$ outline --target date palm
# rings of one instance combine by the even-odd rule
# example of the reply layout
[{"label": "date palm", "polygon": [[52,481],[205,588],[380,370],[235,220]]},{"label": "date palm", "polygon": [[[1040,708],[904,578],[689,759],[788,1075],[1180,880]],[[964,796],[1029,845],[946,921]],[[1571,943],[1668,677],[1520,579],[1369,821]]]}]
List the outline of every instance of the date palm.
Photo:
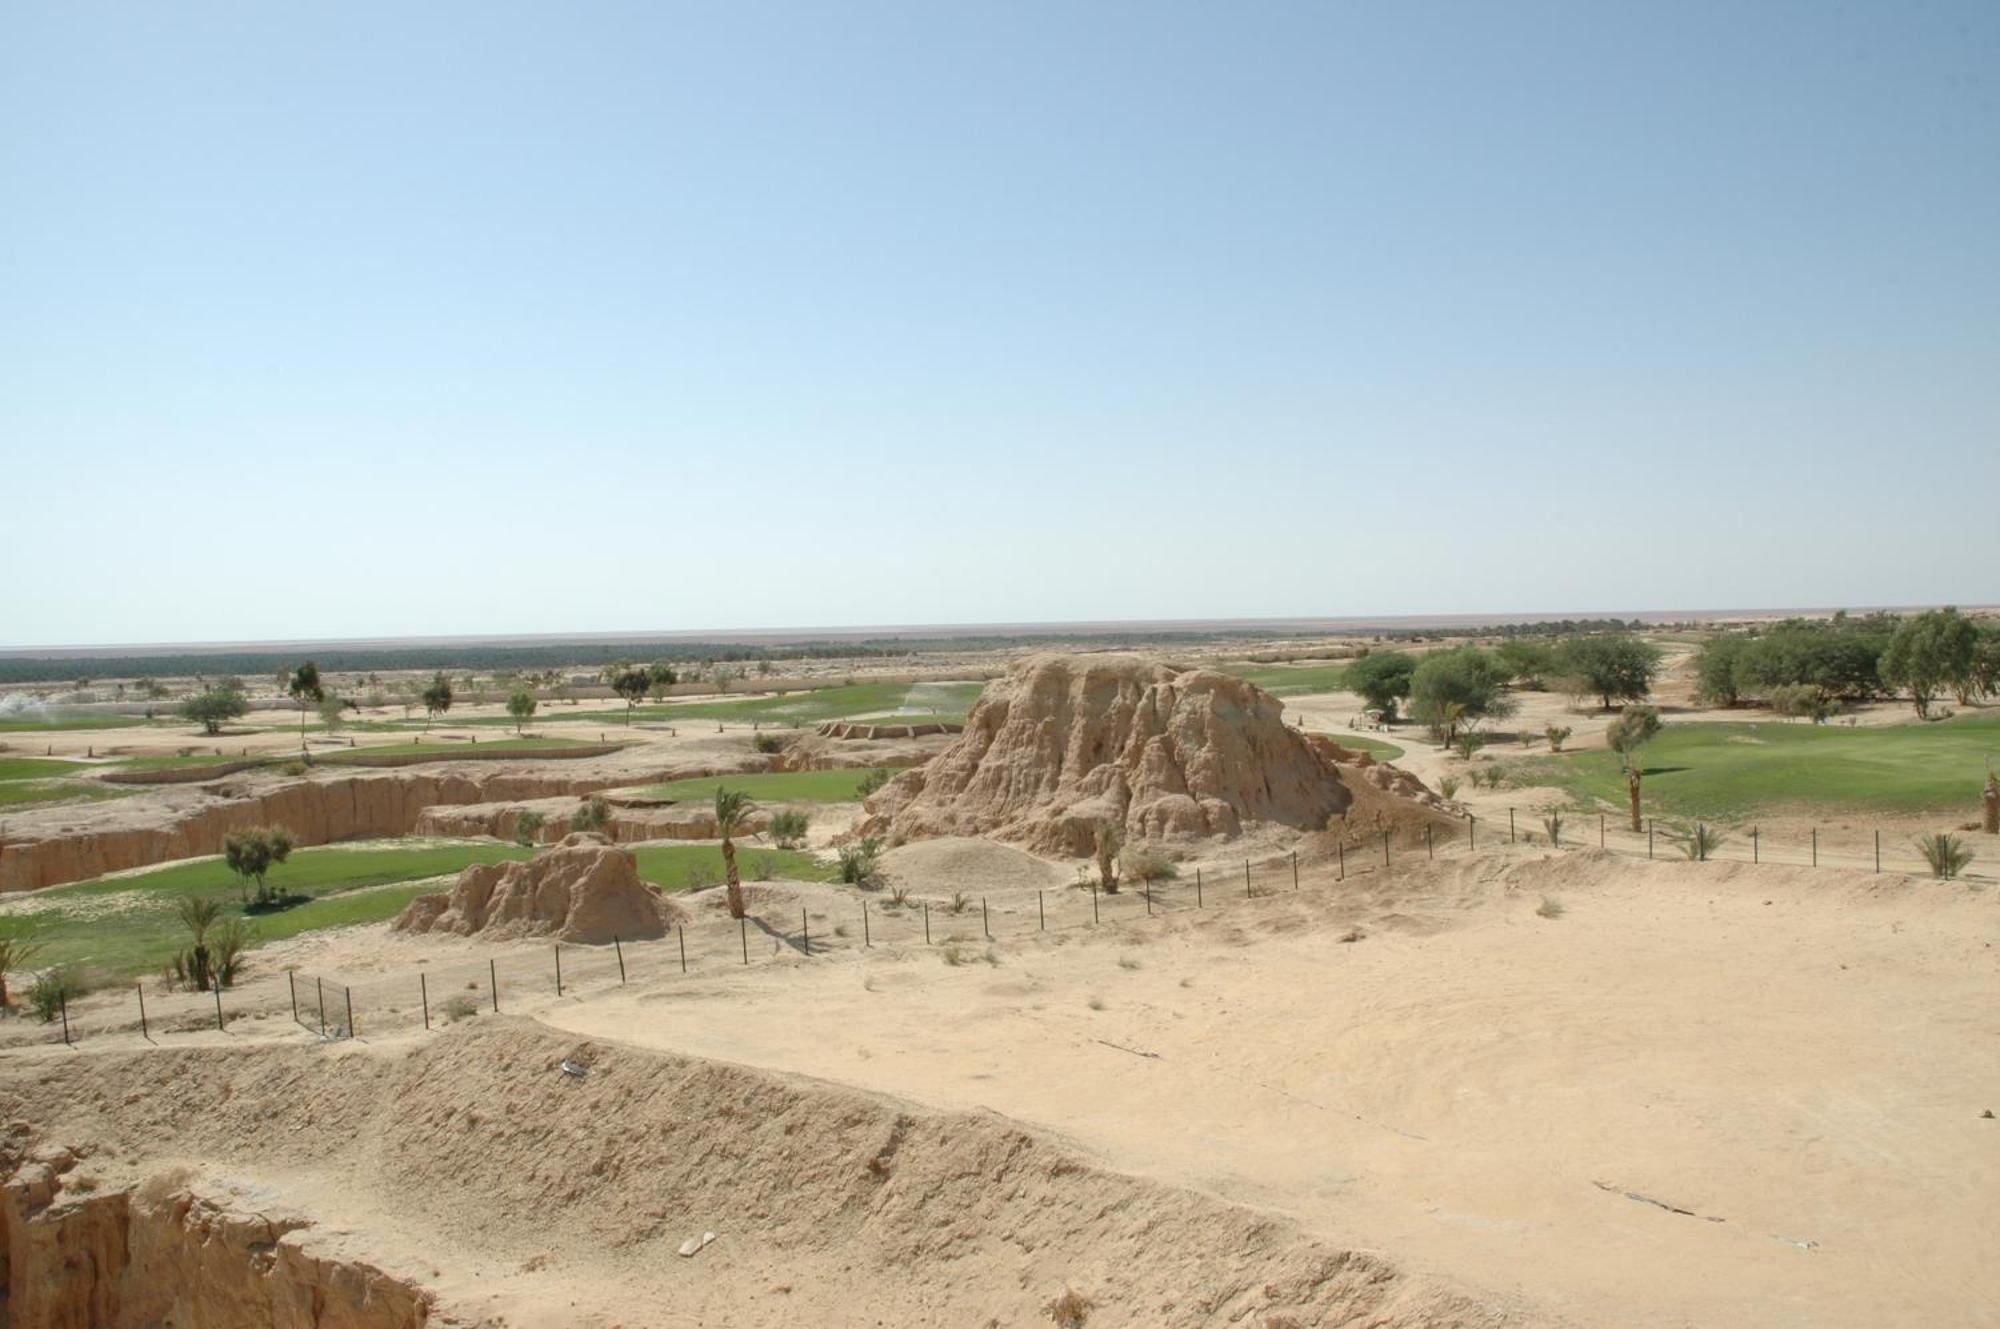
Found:
[{"label": "date palm", "polygon": [[748,816],[755,806],[746,792],[717,787],[714,798],[714,818],[717,835],[720,839],[725,869],[728,909],[731,917],[741,919],[746,915],[733,838],[744,830]]}]

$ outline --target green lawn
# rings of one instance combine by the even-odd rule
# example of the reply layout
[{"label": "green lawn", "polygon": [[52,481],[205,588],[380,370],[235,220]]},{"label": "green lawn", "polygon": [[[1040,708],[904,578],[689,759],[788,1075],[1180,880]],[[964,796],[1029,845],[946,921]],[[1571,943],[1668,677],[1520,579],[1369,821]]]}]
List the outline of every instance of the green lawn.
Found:
[{"label": "green lawn", "polygon": [[796,772],[728,775],[675,781],[648,787],[644,792],[646,797],[679,800],[710,800],[718,787],[744,791],[754,800],[772,802],[859,802],[858,784],[869,773],[865,770],[851,769]]},{"label": "green lawn", "polygon": [[[224,919],[245,919],[258,943],[282,940],[313,929],[382,922],[399,914],[416,895],[443,888],[429,879],[455,874],[468,864],[525,859],[530,851],[496,842],[385,841],[363,848],[320,847],[299,850],[269,874],[271,884],[309,900],[274,912],[246,913],[240,902],[237,878],[216,858],[168,865],[138,873],[51,888],[17,902],[0,901],[0,916],[11,932],[30,927],[42,948],[35,965],[69,963],[117,976],[158,972],[186,938],[173,909],[179,897],[211,895],[225,902]],[[669,893],[720,883],[724,862],[718,845],[669,845],[636,848],[639,875]],[[738,842],[739,869],[746,881],[780,877],[808,880],[830,880],[834,868],[807,853],[763,848],[752,842]],[[34,911],[8,907],[31,902]]]},{"label": "green lawn", "polygon": [[[640,846],[634,850],[640,876],[669,893],[719,884],[723,879],[724,863],[719,845]],[[764,848],[753,842],[738,841],[736,845],[740,876],[746,881],[780,878],[813,881],[832,880],[835,867],[806,852]]]},{"label": "green lawn", "polygon": [[1329,733],[1324,735],[1347,750],[1366,752],[1380,761],[1393,761],[1405,755],[1405,749],[1391,742],[1344,733]]},{"label": "green lawn", "polygon": [[1344,662],[1305,666],[1243,664],[1220,666],[1223,670],[1241,677],[1275,696],[1284,697],[1326,693],[1344,690],[1347,666]]},{"label": "green lawn", "polygon": [[431,741],[356,747],[342,750],[317,750],[312,753],[314,761],[334,764],[366,760],[371,757],[413,755],[431,756],[443,760],[468,752],[483,753],[496,751],[526,753],[564,750],[592,746],[575,738],[539,737],[509,737],[501,739],[484,739],[476,744],[454,739],[439,739]]},{"label": "green lawn", "polygon": [[[911,706],[927,713],[902,717],[902,722],[930,719],[963,719],[963,713],[984,686],[978,683],[916,684],[868,683],[759,697],[751,696],[685,703],[645,703],[633,708],[629,718],[636,723],[697,723],[701,721],[811,726],[826,720],[873,716]],[[629,716],[624,705],[608,706],[601,702],[573,708],[544,701],[535,722],[586,723],[604,726],[608,737],[612,729],[626,725]],[[485,716],[456,719],[447,714],[436,723],[446,727],[512,727],[515,722],[508,716]],[[421,721],[355,722],[356,731],[404,730],[423,727]],[[745,683],[744,691],[754,691],[755,683]]]},{"label": "green lawn", "polygon": [[[1967,819],[1976,816],[1988,759],[2000,758],[2000,715],[1986,714],[1939,722],[1870,729],[1788,723],[1671,723],[1644,752],[1644,799],[1661,814],[1731,821],[1763,810],[1811,805],[1826,809],[1909,814],[1940,810]],[[1617,754],[1606,751],[1590,751],[1509,763],[1519,782],[1555,784],[1585,803],[1625,804],[1625,784]]]},{"label": "green lawn", "polygon": [[51,732],[146,727],[159,722],[148,720],[142,716],[85,714],[33,719],[0,719],[0,733],[29,733],[46,731]]},{"label": "green lawn", "polygon": [[0,782],[0,806],[20,806],[68,801],[102,801],[126,796],[138,791],[88,780],[10,780]]},{"label": "green lawn", "polygon": [[56,778],[76,773],[83,767],[82,763],[58,759],[0,757],[0,781],[30,780]]},{"label": "green lawn", "polygon": [[[174,912],[175,900],[188,895],[213,895],[226,902],[225,918],[245,918],[235,877],[219,859],[170,864],[141,873],[71,884],[35,893],[30,923],[44,948],[38,963],[76,963],[121,974],[155,972],[185,942]],[[315,927],[393,918],[422,887],[375,892],[363,888],[455,873],[470,863],[526,858],[527,850],[496,843],[428,841],[355,849],[329,847],[300,849],[270,873],[270,884],[312,900],[280,911],[246,915],[258,940],[278,940]],[[13,913],[0,901],[0,918]]]}]

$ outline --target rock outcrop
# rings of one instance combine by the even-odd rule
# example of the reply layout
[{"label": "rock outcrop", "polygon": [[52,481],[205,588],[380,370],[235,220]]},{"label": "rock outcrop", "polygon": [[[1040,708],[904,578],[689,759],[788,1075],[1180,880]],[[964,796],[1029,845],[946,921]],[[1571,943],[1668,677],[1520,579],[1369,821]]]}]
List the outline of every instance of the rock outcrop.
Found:
[{"label": "rock outcrop", "polygon": [[585,944],[662,937],[677,918],[677,911],[637,876],[635,856],[599,835],[579,831],[530,860],[467,866],[450,892],[419,896],[392,924],[394,931],[446,932],[497,940],[537,936]]},{"label": "rock outcrop", "polygon": [[1117,824],[1130,842],[1170,843],[1238,835],[1255,824],[1315,832],[1350,811],[1356,796],[1334,754],[1283,723],[1279,701],[1238,677],[1204,669],[1186,669],[1132,655],[1043,655],[1026,658],[984,691],[959,738],[923,768],[899,775],[868,801],[862,833],[883,836],[893,844],[941,835],[978,835],[1013,840],[1041,853],[1089,854],[1100,823]]}]

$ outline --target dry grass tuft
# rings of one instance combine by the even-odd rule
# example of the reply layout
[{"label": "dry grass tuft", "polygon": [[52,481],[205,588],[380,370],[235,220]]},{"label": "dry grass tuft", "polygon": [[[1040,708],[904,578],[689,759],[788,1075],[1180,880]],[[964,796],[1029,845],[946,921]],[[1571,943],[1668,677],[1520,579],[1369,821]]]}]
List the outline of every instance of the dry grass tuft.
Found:
[{"label": "dry grass tuft", "polygon": [[1044,1309],[1057,1329],[1082,1329],[1096,1304],[1092,1299],[1066,1286],[1062,1294],[1050,1300]]}]

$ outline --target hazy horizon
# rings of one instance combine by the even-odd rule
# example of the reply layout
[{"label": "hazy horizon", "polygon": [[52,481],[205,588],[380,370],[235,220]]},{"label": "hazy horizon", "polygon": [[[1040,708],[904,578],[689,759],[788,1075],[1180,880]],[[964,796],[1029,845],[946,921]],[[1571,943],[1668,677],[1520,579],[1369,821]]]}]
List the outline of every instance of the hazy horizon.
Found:
[{"label": "hazy horizon", "polygon": [[16,645],[597,633],[612,625],[1069,622],[1363,615],[1386,606],[1500,617],[1518,605],[1883,604],[1991,599],[2000,532],[1976,501],[2000,481],[2000,7],[1978,3],[1588,5],[1031,3],[1011,6],[356,3],[258,8],[195,1],[166,7],[16,3],[0,12],[0,642]]}]

